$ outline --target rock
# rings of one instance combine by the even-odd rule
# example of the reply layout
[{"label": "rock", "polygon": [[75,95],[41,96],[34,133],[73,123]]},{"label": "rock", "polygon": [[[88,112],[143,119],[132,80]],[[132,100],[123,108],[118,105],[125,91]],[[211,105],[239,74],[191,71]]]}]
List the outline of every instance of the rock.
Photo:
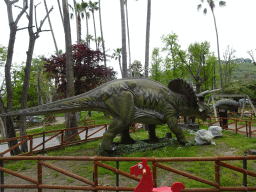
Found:
[{"label": "rock", "polygon": [[196,133],[195,139],[196,143],[203,145],[211,144],[215,144],[216,143],[212,142],[212,138],[214,137],[211,132],[204,129],[200,129],[202,130],[198,130]]},{"label": "rock", "polygon": [[217,126],[210,126],[208,129],[208,131],[210,131],[215,139],[216,138],[222,137],[223,134],[221,133],[222,129],[221,127]]}]

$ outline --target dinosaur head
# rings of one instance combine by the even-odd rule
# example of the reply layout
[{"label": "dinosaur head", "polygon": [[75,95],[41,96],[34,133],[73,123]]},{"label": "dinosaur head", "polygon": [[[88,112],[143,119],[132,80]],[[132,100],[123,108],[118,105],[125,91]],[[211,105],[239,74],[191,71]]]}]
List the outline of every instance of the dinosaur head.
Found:
[{"label": "dinosaur head", "polygon": [[177,79],[171,80],[168,86],[168,88],[173,92],[180,95],[180,97],[186,105],[185,107],[184,105],[184,110],[180,112],[182,116],[183,115],[193,117],[197,117],[205,121],[211,116],[211,108],[204,102],[204,98],[206,95],[219,90],[206,91],[198,94],[196,94],[192,87],[185,81],[182,79]]}]

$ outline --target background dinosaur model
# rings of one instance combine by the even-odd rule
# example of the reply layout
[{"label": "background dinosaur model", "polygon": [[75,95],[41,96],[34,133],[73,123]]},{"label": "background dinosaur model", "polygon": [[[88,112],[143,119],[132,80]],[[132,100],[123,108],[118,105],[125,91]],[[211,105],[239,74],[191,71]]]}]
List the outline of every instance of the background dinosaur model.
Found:
[{"label": "background dinosaur model", "polygon": [[200,99],[198,99],[191,86],[181,79],[175,79],[171,81],[167,87],[156,81],[145,78],[129,78],[110,81],[86,93],[72,97],[35,107],[21,110],[4,114],[0,114],[0,116],[34,115],[36,115],[60,112],[88,110],[101,111],[110,114],[113,118],[110,123],[108,130],[104,133],[101,145],[104,151],[113,151],[115,148],[113,144],[113,140],[117,134],[121,132],[131,125],[134,122],[154,125],[167,123],[170,130],[174,133],[181,144],[185,144],[187,142],[181,129],[177,127],[178,120],[177,119],[180,115],[184,115],[192,117],[196,116],[204,120],[211,115],[211,109]]}]

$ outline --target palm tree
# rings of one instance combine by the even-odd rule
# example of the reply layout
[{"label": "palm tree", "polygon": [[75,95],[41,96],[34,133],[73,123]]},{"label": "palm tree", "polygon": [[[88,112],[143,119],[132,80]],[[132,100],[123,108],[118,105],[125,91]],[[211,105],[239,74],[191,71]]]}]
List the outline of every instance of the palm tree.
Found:
[{"label": "palm tree", "polygon": [[87,46],[90,47],[90,42],[93,41],[94,41],[94,40],[93,36],[89,34],[89,35],[86,36],[87,41],[86,39],[87,42]]},{"label": "palm tree", "polygon": [[127,9],[128,4],[128,0],[125,0],[124,2],[126,10],[126,22],[127,30],[128,44],[129,58],[129,70],[130,76],[132,74],[131,69],[131,57],[130,46],[130,42],[129,29],[128,14],[128,7]]},{"label": "palm tree", "polygon": [[101,35],[102,45],[104,57],[104,65],[106,68],[106,63],[105,48],[105,44],[103,36],[102,22],[101,13],[101,1],[99,0],[99,15],[100,23]]},{"label": "palm tree", "polygon": [[150,31],[150,27],[151,11],[151,0],[148,0],[147,13],[147,19],[146,34],[146,46],[145,50],[146,48],[145,53],[145,77],[148,77],[148,73],[149,59],[149,45]]},{"label": "palm tree", "polygon": [[[55,37],[52,26],[49,14],[48,17],[48,21],[51,31],[51,32],[53,39],[56,51],[56,53],[59,53],[58,48]],[[46,0],[44,0],[45,10],[46,8],[46,13],[48,13],[48,10]]]},{"label": "palm tree", "polygon": [[93,17],[94,28],[95,36],[96,50],[98,50],[97,43],[96,26],[95,25],[94,11],[99,9],[99,7],[97,7],[98,2],[94,2],[94,3],[91,1],[89,1],[89,9],[92,13]]},{"label": "palm tree", "polygon": [[[67,97],[71,97],[75,95],[74,83],[73,79],[74,79],[73,69],[72,50],[71,34],[70,23],[69,17],[68,4],[67,0],[63,0],[63,5],[64,25],[65,37],[66,55],[67,77]],[[67,113],[67,117],[66,128],[76,127],[77,125],[75,112],[70,112],[72,113]],[[68,130],[70,131],[65,132],[65,139],[71,136],[72,135],[77,133],[77,131],[72,130]]]},{"label": "palm tree", "polygon": [[116,61],[118,58],[121,73],[121,74],[123,78],[123,71],[121,63],[121,59],[122,53],[121,55],[122,49],[123,48],[118,48],[116,49],[117,50],[113,49],[114,53],[112,55],[112,59],[113,57]]},{"label": "palm tree", "polygon": [[126,32],[125,21],[124,4],[124,0],[120,0],[121,17],[122,34],[122,67],[123,71],[122,74],[122,78],[126,78],[128,76],[127,69],[127,62],[126,45]]},{"label": "palm tree", "polygon": [[[219,67],[220,74],[221,86],[221,93],[222,95],[224,91],[223,82],[222,72],[220,60],[220,56],[219,45],[218,34],[216,22],[215,13],[214,15],[215,2],[214,0],[207,0],[207,2],[212,12],[213,17],[214,19],[214,23],[216,32],[217,44],[218,57]],[[219,5],[220,7],[225,6],[226,6],[226,2],[224,1],[219,1]],[[199,4],[197,7],[198,12],[202,7],[202,4]],[[207,8],[206,7],[203,11],[203,12],[206,16],[207,12]],[[201,0],[202,3],[204,3],[204,0]],[[215,66],[214,69],[215,71]]]}]

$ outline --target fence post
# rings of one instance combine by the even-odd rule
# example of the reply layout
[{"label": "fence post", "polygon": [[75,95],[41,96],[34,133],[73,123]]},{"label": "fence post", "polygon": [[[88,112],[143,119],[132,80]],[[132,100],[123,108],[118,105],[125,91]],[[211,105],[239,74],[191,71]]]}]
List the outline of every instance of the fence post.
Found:
[{"label": "fence post", "polygon": [[[119,187],[119,173],[116,172],[116,186]],[[117,154],[116,159],[116,170],[119,169],[119,161],[117,157],[119,156]],[[116,190],[117,192],[119,191],[117,190]]]},{"label": "fence post", "polygon": [[157,178],[156,167],[155,162],[156,164],[155,159],[155,158],[153,155],[154,160],[152,162],[153,178],[153,185],[155,189],[157,186]]},{"label": "fence post", "polygon": [[63,148],[64,134],[64,130],[61,130],[61,148]]},{"label": "fence post", "polygon": [[246,120],[246,136],[248,139],[248,124]]},{"label": "fence post", "polygon": [[[2,170],[0,174],[1,176],[1,185],[4,185],[4,173]],[[0,162],[0,167],[4,168],[4,160],[1,159]],[[4,187],[1,187],[1,192],[4,192]],[[3,154],[0,154],[1,157],[3,157]]]},{"label": "fence post", "polygon": [[249,136],[251,139],[251,121],[249,121]]},{"label": "fence post", "polygon": [[[93,180],[95,183],[95,187],[99,186],[98,185],[98,167],[96,159],[97,156],[94,156],[94,169]],[[97,190],[94,191],[97,192]]]},{"label": "fence post", "polygon": [[33,135],[29,135],[30,143],[30,153],[33,153]]},{"label": "fence post", "polygon": [[[244,161],[243,159],[243,169],[247,172],[247,155],[245,152],[244,155],[246,158]],[[247,173],[245,173],[243,175],[243,186],[246,187],[247,187]]]},{"label": "fence post", "polygon": [[[37,162],[38,176],[38,181],[39,185],[42,185],[42,167],[41,160],[38,160]],[[42,192],[42,189],[40,188],[38,188],[38,192]],[[40,155],[39,156],[40,158]]]},{"label": "fence post", "polygon": [[237,119],[235,119],[235,123],[236,133],[236,135],[238,130],[237,129]]},{"label": "fence post", "polygon": [[[217,161],[215,161],[215,180],[220,186],[220,171],[219,173],[220,169],[219,162],[219,157]],[[218,188],[219,190],[219,187]]]}]

